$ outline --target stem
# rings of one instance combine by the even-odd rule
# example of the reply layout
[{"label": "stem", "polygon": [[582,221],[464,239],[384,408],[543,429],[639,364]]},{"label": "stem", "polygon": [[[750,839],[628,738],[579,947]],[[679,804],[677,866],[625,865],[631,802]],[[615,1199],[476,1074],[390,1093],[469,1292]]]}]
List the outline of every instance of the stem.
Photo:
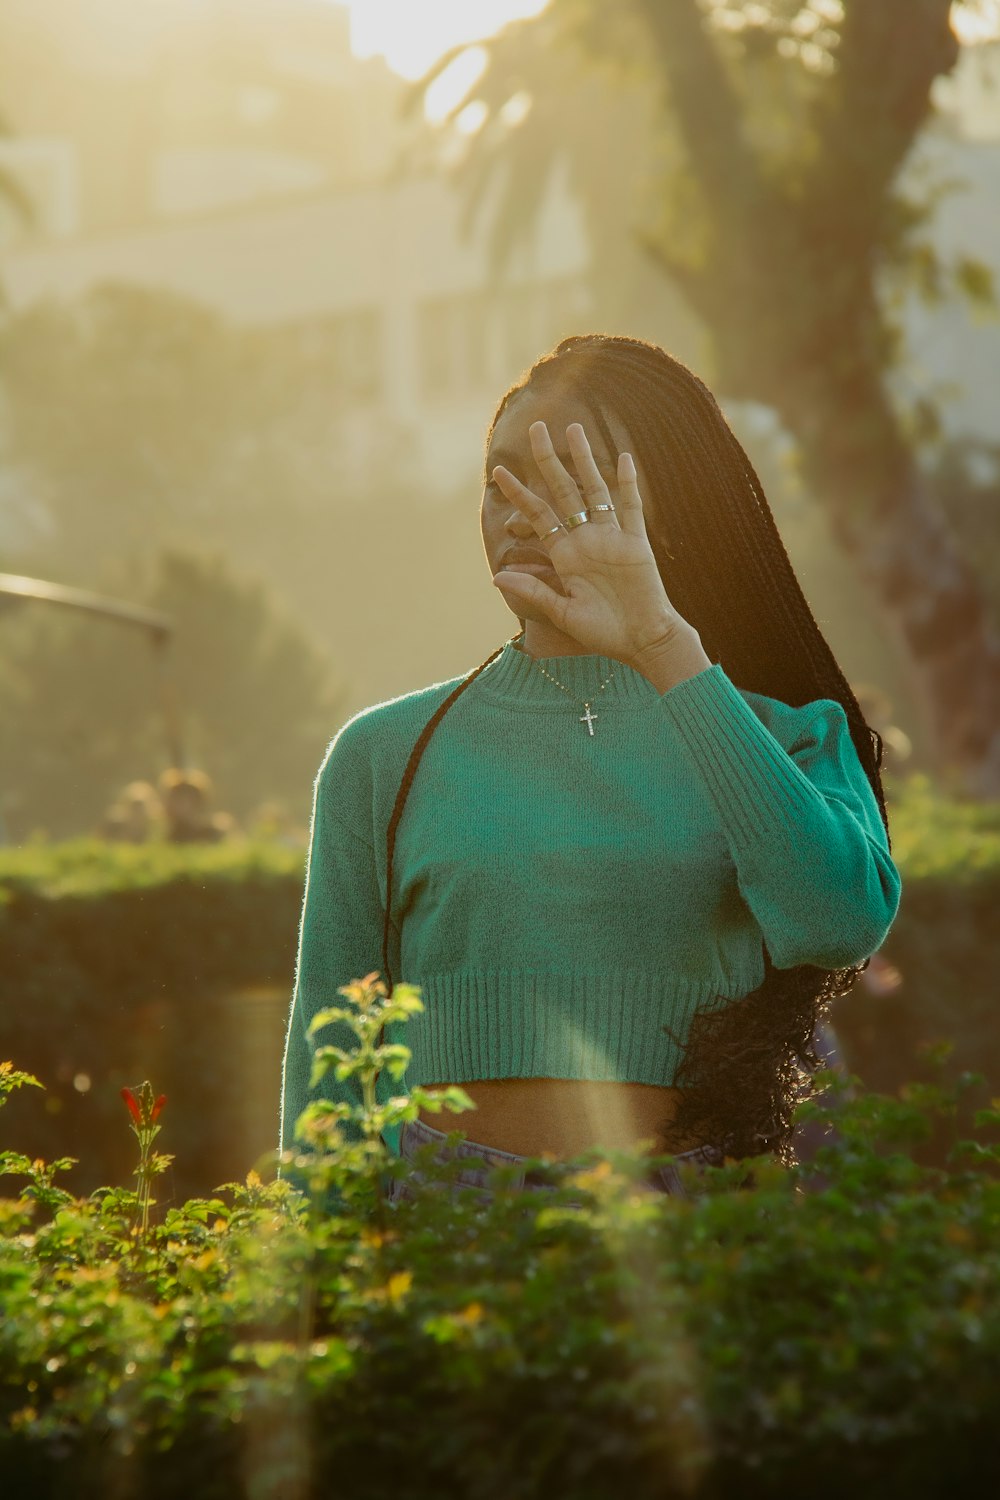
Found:
[{"label": "stem", "polygon": [[[375,1069],[372,1067],[363,1069],[362,1076],[362,1082],[363,1100],[366,1117],[364,1121],[364,1131],[369,1136],[372,1132],[370,1116],[375,1107]],[[370,1055],[372,1051],[369,1043],[366,1049]]]},{"label": "stem", "polygon": [[140,1229],[141,1239],[145,1242],[148,1232],[152,1179],[149,1161],[152,1138],[151,1134],[140,1127],[133,1126],[140,1144],[140,1160],[137,1173],[139,1206],[141,1212]]},{"label": "stem", "polygon": [[[365,1037],[363,1049],[366,1064],[361,1076],[365,1116],[363,1128],[368,1142],[372,1139],[374,1128],[371,1118],[376,1106],[375,1084],[378,1071],[372,1033]],[[375,1187],[375,1211],[378,1227],[377,1257],[381,1282],[385,1283],[387,1271],[385,1260],[384,1241],[387,1228],[381,1181],[376,1178]],[[376,1039],[381,1033],[381,1024],[373,1034]]]},{"label": "stem", "polygon": [[149,1143],[145,1142],[141,1153],[139,1182],[142,1213],[141,1233],[144,1242],[147,1236],[151,1189],[151,1180],[148,1168]]}]

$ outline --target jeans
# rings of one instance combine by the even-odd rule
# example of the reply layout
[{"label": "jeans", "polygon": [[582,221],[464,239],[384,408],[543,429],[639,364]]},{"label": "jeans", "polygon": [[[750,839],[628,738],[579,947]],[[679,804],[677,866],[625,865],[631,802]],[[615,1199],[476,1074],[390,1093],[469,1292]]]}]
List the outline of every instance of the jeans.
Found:
[{"label": "jeans", "polygon": [[[497,1166],[525,1163],[527,1157],[487,1147],[472,1141],[461,1140],[450,1148],[446,1145],[447,1133],[429,1126],[419,1119],[403,1123],[400,1139],[400,1156],[411,1161],[417,1150],[432,1143],[438,1145],[434,1160],[441,1161],[457,1158],[483,1158],[482,1166],[471,1162],[461,1169],[454,1181],[454,1187],[471,1189],[484,1201],[492,1198],[493,1194],[486,1184],[490,1171]],[[683,1185],[676,1165],[671,1163],[652,1170],[647,1180],[650,1190],[690,1199],[690,1193]],[[722,1165],[724,1153],[716,1147],[707,1145],[674,1155],[676,1164],[687,1163],[699,1168]],[[408,1187],[424,1184],[428,1180],[412,1165],[407,1176],[394,1179],[390,1185],[389,1202],[395,1202],[414,1197]],[[554,1185],[541,1179],[538,1171],[522,1167],[513,1177],[512,1186],[527,1191],[545,1190]]]}]

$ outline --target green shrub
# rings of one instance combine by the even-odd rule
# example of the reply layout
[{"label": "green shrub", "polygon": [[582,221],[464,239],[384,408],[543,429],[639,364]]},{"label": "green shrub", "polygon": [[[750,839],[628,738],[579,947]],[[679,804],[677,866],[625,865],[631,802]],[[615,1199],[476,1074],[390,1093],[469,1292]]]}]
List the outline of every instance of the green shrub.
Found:
[{"label": "green shrub", "polygon": [[3,1005],[0,1009],[0,1057],[17,1058],[20,1065],[48,1083],[44,1111],[28,1110],[24,1098],[11,1102],[7,1139],[31,1156],[56,1156],[67,1139],[83,1147],[68,1183],[79,1195],[128,1171],[128,1143],[119,1132],[119,1088],[145,1076],[156,1077],[175,1104],[175,1163],[163,1188],[177,1202],[207,1191],[211,1184],[244,1172],[256,1156],[278,1145],[281,1053],[302,897],[304,851],[245,839],[211,845],[109,844],[96,838],[0,851],[0,951],[3,955]]},{"label": "green shrub", "polygon": [[[387,1181],[404,1166],[385,1155],[379,1131],[423,1107],[464,1108],[461,1091],[374,1103],[375,1072],[403,1068],[406,1050],[374,1046],[388,1008],[374,974],[340,990],[360,1045],[350,1054],[319,1050],[317,1065],[361,1078],[361,1106],[309,1105],[274,1182],[255,1173],[144,1222],[142,1194],[107,1185],[75,1199],[53,1182],[59,1166],[0,1153],[0,1174],[25,1180],[19,1198],[0,1199],[0,1426],[6,1494],[204,1500],[244,1494],[259,1500],[457,1496],[493,1500],[546,1497],[716,1500],[791,1494],[920,1497],[983,1491],[1000,1480],[993,1428],[1000,1355],[1000,1149],[974,1137],[954,1143],[945,1169],[920,1166],[909,1149],[976,1079],[895,1099],[867,1094],[836,1102],[837,1135],[812,1165],[787,1170],[764,1158],[708,1170],[689,1200],[638,1192],[639,1157],[595,1151],[558,1169],[559,1183],[546,1195],[513,1192],[499,1169],[491,1203],[434,1190],[453,1170],[422,1164],[433,1181],[410,1201],[386,1202]],[[148,1090],[127,1101],[137,1132],[172,1110]],[[398,985],[391,1003],[399,1017],[421,1006],[413,987]],[[33,1079],[2,1065],[0,1095]],[[357,1143],[343,1141],[338,1121],[348,1116],[362,1127]],[[995,1130],[1000,1099],[977,1122]],[[141,1173],[156,1175],[148,1138]],[[822,1119],[831,1102],[800,1107]]]},{"label": "green shrub", "polygon": [[[936,1075],[936,1058],[943,1044],[951,1049],[946,1071],[953,1080],[971,1069],[983,1072],[993,1092],[1000,1092],[1000,1033],[996,1025],[996,975],[1000,967],[1000,927],[995,916],[1000,904],[1000,804],[970,801],[945,795],[921,773],[889,788],[893,855],[904,879],[900,910],[883,951],[903,975],[903,984],[888,993],[870,993],[863,981],[835,1005],[833,1017],[848,1065],[874,1092],[895,1093],[910,1080],[932,1081]],[[943,1161],[938,1132],[920,1149],[926,1160]],[[970,1105],[963,1099],[959,1118],[971,1126]]]}]

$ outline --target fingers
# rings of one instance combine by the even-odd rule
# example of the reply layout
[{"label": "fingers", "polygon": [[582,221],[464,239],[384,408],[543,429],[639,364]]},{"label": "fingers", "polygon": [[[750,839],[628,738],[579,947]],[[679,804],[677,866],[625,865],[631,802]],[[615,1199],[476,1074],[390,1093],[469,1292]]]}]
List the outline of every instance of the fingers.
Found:
[{"label": "fingers", "polygon": [[577,478],[573,477],[554,450],[546,423],[538,420],[528,429],[533,456],[551,496],[551,504],[544,501],[503,466],[496,466],[491,476],[504,494],[529,520],[540,538],[570,515],[593,506],[614,504],[614,510],[599,512],[589,518],[592,523],[619,526],[639,535],[645,535],[641,499],[638,492],[635,467],[629,454],[618,455],[618,494],[613,502],[606,482],[594,458],[583,425],[574,422],[567,429],[567,439]]},{"label": "fingers", "polygon": [[[540,421],[530,425],[529,434],[533,455],[562,518],[592,506],[611,504],[611,498],[607,485],[595,461],[583,425],[574,422],[565,429],[576,478],[572,476],[555,452],[545,423]],[[614,511],[603,511],[588,519],[601,524],[617,525]]]},{"label": "fingers", "polygon": [[[595,461],[583,426],[574,422],[567,429],[567,441],[587,506],[610,503],[610,494],[606,483]],[[602,520],[614,521],[613,513],[599,513]]]},{"label": "fingers", "polygon": [[636,469],[631,454],[622,452],[618,458],[618,488],[616,500],[617,518],[622,530],[631,535],[646,537],[646,532],[642,502],[638,489]]},{"label": "fingers", "polygon": [[493,582],[514,612],[519,614],[524,605],[530,605],[544,613],[552,623],[562,630],[567,630],[566,615],[568,601],[565,595],[560,594],[532,575],[501,570],[493,577]]},{"label": "fingers", "polygon": [[579,488],[556,454],[546,424],[542,421],[535,421],[529,428],[529,438],[534,459],[543,477],[561,518],[583,509]]},{"label": "fingers", "polygon": [[[557,537],[546,537],[545,534],[561,523],[561,519],[549,504],[541,499],[501,464],[493,469],[491,477],[509,501],[518,508],[531,524],[538,539],[553,541]],[[574,491],[577,496],[577,509],[579,505],[578,492]]]}]

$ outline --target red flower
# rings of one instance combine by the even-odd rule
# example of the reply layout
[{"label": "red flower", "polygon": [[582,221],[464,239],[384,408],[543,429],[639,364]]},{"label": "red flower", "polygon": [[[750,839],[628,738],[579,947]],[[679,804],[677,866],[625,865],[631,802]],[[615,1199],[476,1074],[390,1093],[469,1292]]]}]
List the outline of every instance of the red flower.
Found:
[{"label": "red flower", "polygon": [[150,1118],[152,1122],[155,1122],[163,1106],[167,1100],[166,1094],[161,1094],[156,1100],[151,1110]]},{"label": "red flower", "polygon": [[137,1101],[131,1090],[127,1087],[121,1088],[121,1095],[126,1103],[133,1118],[137,1124],[141,1124],[141,1112]]}]

